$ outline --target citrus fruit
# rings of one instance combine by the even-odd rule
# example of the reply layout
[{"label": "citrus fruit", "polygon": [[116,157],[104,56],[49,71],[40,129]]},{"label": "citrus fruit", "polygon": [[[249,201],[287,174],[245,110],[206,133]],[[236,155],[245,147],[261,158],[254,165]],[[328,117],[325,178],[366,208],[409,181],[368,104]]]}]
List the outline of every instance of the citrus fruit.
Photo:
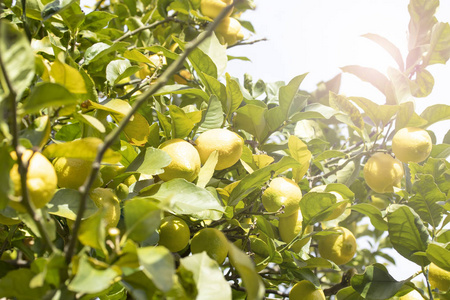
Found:
[{"label": "citrus fruit", "polygon": [[209,156],[213,151],[217,150],[219,155],[215,170],[221,170],[232,166],[240,159],[243,149],[244,143],[243,139],[237,134],[226,129],[211,129],[199,135],[195,142],[196,144],[196,148],[200,156],[202,165],[206,162]]},{"label": "citrus fruit", "polygon": [[113,180],[116,176],[122,174],[125,170],[126,169],[124,166],[118,165],[103,165],[100,167],[100,171],[103,182],[106,184]]},{"label": "citrus fruit", "polygon": [[165,142],[161,144],[159,148],[169,154],[172,159],[169,165],[164,168],[164,173],[158,175],[163,181],[168,181],[175,178],[183,178],[190,182],[197,178],[200,171],[201,164],[199,155],[196,149],[188,142],[182,139],[173,139]]},{"label": "citrus fruit", "polygon": [[239,40],[243,38],[242,27],[238,20],[237,20],[233,18],[224,18],[218,25],[216,29],[215,28],[215,32],[218,36],[219,40],[220,41],[227,44],[228,45],[233,45]]},{"label": "citrus fruit", "polygon": [[[213,19],[217,17],[224,8],[232,3],[232,0],[201,0],[200,7],[200,9],[203,15],[207,16]],[[232,11],[231,10],[227,16],[231,15]]]},{"label": "citrus fruit", "polygon": [[[24,162],[28,162],[28,166],[26,179],[28,192],[30,200],[34,205],[35,208],[42,208],[51,200],[57,188],[57,176],[54,168],[50,161],[45,156],[38,152],[34,152],[31,150],[27,150],[22,154],[22,159]],[[21,177],[16,163],[10,170],[10,177],[14,187],[14,192],[15,196],[22,196],[21,181]],[[18,202],[14,201],[10,201],[10,206],[19,211],[24,212],[25,208]],[[12,151],[11,156],[16,160],[17,158],[16,153]]]},{"label": "citrus fruit", "polygon": [[289,293],[289,299],[292,300],[324,300],[326,299],[324,294],[322,290],[321,289],[317,289],[312,283],[306,280],[302,280],[302,281],[296,283],[293,287]]},{"label": "citrus fruit", "polygon": [[219,265],[223,263],[228,253],[228,241],[224,234],[220,230],[213,228],[204,228],[195,234],[191,241],[191,252],[194,254],[206,251],[209,257],[215,260]]},{"label": "citrus fruit", "polygon": [[298,185],[292,180],[287,178],[282,177],[278,177],[273,179],[270,183],[268,188],[264,192],[262,196],[262,202],[265,209],[269,212],[277,212],[284,204],[284,214],[280,214],[280,218],[288,217],[294,213],[299,210],[299,203],[302,197],[302,193]]},{"label": "citrus fruit", "polygon": [[[53,161],[53,163],[56,173],[58,180],[58,186],[62,188],[78,189],[81,185],[82,186],[86,179],[90,175],[92,168],[92,161],[77,158],[59,157]],[[97,176],[93,185],[93,188],[101,186],[103,182],[100,176]]]},{"label": "citrus fruit", "polygon": [[347,229],[343,227],[336,227],[337,233],[324,236],[319,239],[318,244],[318,249],[321,256],[322,257],[332,261],[338,265],[346,264],[352,259],[356,252],[356,240],[352,232]]},{"label": "citrus fruit", "polygon": [[399,300],[421,300],[425,299],[420,295],[420,293],[415,290],[414,290],[403,296],[399,297]]},{"label": "citrus fruit", "polygon": [[431,263],[429,267],[429,271],[428,275],[429,277],[429,281],[432,288],[436,288],[440,290],[441,292],[445,292],[449,290],[450,288],[450,272],[443,269],[439,267],[433,263]]},{"label": "citrus fruit", "polygon": [[390,155],[385,153],[377,152],[371,156],[364,166],[364,177],[366,182],[372,190],[378,193],[385,193],[394,191],[393,186],[398,186],[399,187],[404,174],[402,163]]},{"label": "citrus fruit", "polygon": [[381,195],[377,194],[379,195],[372,195],[371,198],[371,204],[381,210],[382,210],[386,209],[389,204],[391,203],[388,197]]},{"label": "citrus fruit", "polygon": [[107,229],[114,227],[116,227],[120,219],[120,205],[119,200],[111,189],[103,188],[96,188],[90,192],[89,195],[97,207],[105,210],[103,216],[103,220],[105,220]]},{"label": "citrus fruit", "polygon": [[[279,220],[279,227],[278,225],[281,240],[287,243],[291,242],[302,230],[302,215],[299,209],[291,215],[287,217],[281,218]],[[309,242],[310,238],[295,242],[290,249],[295,252],[299,252],[302,248],[305,245]],[[305,229],[305,234],[312,232],[312,226],[308,226],[306,230]]]},{"label": "citrus fruit", "polygon": [[[261,239],[254,236],[250,236],[249,238],[251,251],[254,253],[253,258],[253,260],[255,264],[255,268],[256,272],[259,272],[263,270],[267,266],[269,262],[268,260],[266,261],[265,262],[266,258],[270,256],[269,248],[267,244]],[[264,263],[261,262],[265,261]]]},{"label": "citrus fruit", "polygon": [[147,63],[142,62],[138,65],[143,68],[141,68],[135,75],[140,79],[144,79],[148,76],[152,76],[155,71],[156,67],[160,68],[164,63],[164,57],[162,60],[161,57],[157,54],[153,54],[148,57],[148,59],[153,63],[150,65]]},{"label": "citrus fruit", "polygon": [[192,74],[187,70],[185,69],[183,69],[173,76],[174,80],[176,83],[185,85],[189,82],[187,81],[191,81],[193,78]]},{"label": "citrus fruit", "polygon": [[[334,220],[343,214],[348,206],[350,206],[350,204],[346,202],[342,204],[335,208],[331,215],[328,216],[324,221]],[[341,194],[338,193],[334,191],[329,192],[334,195],[335,195],[336,199],[336,202],[341,202],[344,200]]]},{"label": "citrus fruit", "polygon": [[394,136],[392,140],[392,150],[396,157],[396,158],[405,163],[412,162],[418,163],[424,161],[429,155],[432,149],[432,140],[430,136],[426,130],[419,128],[411,127],[407,127],[399,130]]},{"label": "citrus fruit", "polygon": [[188,244],[190,239],[190,232],[189,227],[184,220],[175,216],[169,216],[162,219],[161,224],[159,230],[159,245],[165,246],[167,248],[172,252],[176,252],[180,251],[185,248]]}]

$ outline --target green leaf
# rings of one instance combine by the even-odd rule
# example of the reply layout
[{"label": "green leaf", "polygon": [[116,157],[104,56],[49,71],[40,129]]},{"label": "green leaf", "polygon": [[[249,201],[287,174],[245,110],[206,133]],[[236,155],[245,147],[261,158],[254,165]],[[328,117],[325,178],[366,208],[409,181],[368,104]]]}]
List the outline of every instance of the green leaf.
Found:
[{"label": "green leaf", "polygon": [[47,4],[43,9],[41,13],[43,20],[45,21],[54,15],[68,8],[71,4],[75,2],[75,0],[54,0],[54,1]]},{"label": "green leaf", "polygon": [[[42,224],[44,227],[47,233],[50,240],[52,241],[56,239],[56,227],[55,220],[52,218],[50,216],[47,212],[45,208],[36,211],[36,216],[41,219]],[[31,230],[34,234],[40,238],[42,238],[40,231],[32,217],[28,214],[20,214],[20,218]]]},{"label": "green leaf", "polygon": [[413,94],[414,97],[425,97],[429,95],[432,91],[435,83],[434,78],[430,72],[425,69],[421,69],[416,72],[416,74],[415,79],[411,81],[411,87]]},{"label": "green leaf", "polygon": [[364,123],[360,112],[359,111],[346,97],[332,93],[331,92],[329,98],[330,106],[336,110],[342,111],[343,112],[350,117],[350,119],[354,126],[359,129],[362,130],[364,129]]},{"label": "green leaf", "polygon": [[[408,6],[408,10],[411,18],[409,25],[409,40],[408,49],[412,49],[418,46],[424,45],[429,43],[429,32],[437,21],[434,15],[439,4],[439,0],[432,0],[426,1],[426,5],[423,0],[411,0]],[[411,66],[407,66],[408,69]]]},{"label": "green leaf", "polygon": [[105,133],[106,131],[106,129],[103,124],[100,120],[90,115],[86,114],[84,114],[74,113],[73,115],[76,120],[77,120],[81,123],[83,123],[95,129],[99,132],[101,133]]},{"label": "green leaf", "polygon": [[140,265],[143,267],[143,271],[146,276],[151,280],[152,280],[156,287],[162,291],[166,292],[170,290],[173,284],[173,277],[175,274],[175,263],[172,255],[168,249],[161,246],[155,247],[143,247],[138,249],[137,253],[139,260]]},{"label": "green leaf", "polygon": [[356,211],[369,217],[372,224],[375,228],[381,231],[385,231],[388,230],[388,226],[387,222],[383,219],[382,215],[379,209],[373,205],[366,203],[358,203],[360,204],[353,205],[349,208],[352,208],[350,209]]},{"label": "green leaf", "polygon": [[223,124],[224,118],[221,102],[219,100],[216,95],[211,95],[206,111],[204,114],[200,123],[200,128],[196,131],[199,133],[212,129],[221,128],[222,124]]},{"label": "green leaf", "polygon": [[173,84],[175,85],[166,85],[157,91],[154,96],[159,96],[168,94],[172,94],[181,95],[186,94],[198,96],[202,98],[202,99],[206,101],[210,98],[209,97],[205,92],[200,89],[196,88],[193,88],[189,86],[177,84]]},{"label": "green leaf", "polygon": [[243,100],[243,96],[238,82],[236,80],[232,79],[230,75],[226,72],[226,90],[227,100],[226,102],[222,102],[222,106],[227,116],[227,117],[238,109]]},{"label": "green leaf", "polygon": [[376,43],[385,49],[394,59],[399,67],[400,70],[404,70],[404,64],[402,56],[400,50],[392,43],[387,39],[379,35],[371,33],[368,33],[361,36],[369,39]]},{"label": "green leaf", "polygon": [[[2,65],[7,76],[19,99],[24,91],[30,86],[35,74],[35,57],[31,48],[28,40],[24,33],[16,29],[14,25],[4,19],[0,20],[0,54]],[[1,97],[0,99],[0,103],[5,98]]]},{"label": "green leaf", "polygon": [[257,189],[261,189],[264,183],[268,181],[272,177],[270,176],[275,176],[285,171],[290,168],[297,167],[299,166],[297,161],[290,157],[284,156],[279,162],[271,164],[267,166],[255,171],[251,174],[245,176],[233,190],[230,195],[228,202],[228,206],[232,206],[238,203],[248,195]]},{"label": "green leaf", "polygon": [[257,273],[255,269],[253,261],[243,252],[237,248],[234,244],[230,242],[229,245],[229,251],[228,256],[232,264],[239,274],[246,289],[247,297],[248,300],[254,300],[263,299],[265,292],[265,288],[263,283],[260,277]]},{"label": "green leaf", "polygon": [[433,26],[431,36],[430,47],[427,52],[427,54],[423,61],[424,66],[438,63],[443,64],[447,62],[450,57],[450,27],[449,23],[444,23],[440,22]]},{"label": "green leaf", "polygon": [[430,263],[426,257],[414,255],[417,252],[425,252],[429,241],[429,237],[427,229],[416,212],[407,206],[395,204],[389,206],[387,215],[389,236],[391,242],[395,250],[401,255],[407,259],[421,266],[425,266]]},{"label": "green leaf", "polygon": [[296,97],[299,91],[300,85],[306,76],[308,74],[306,73],[295,77],[287,84],[289,85],[284,86],[279,89],[279,104],[283,115],[288,118],[300,109],[299,102],[301,103],[301,101],[296,101]]},{"label": "green leaf", "polygon": [[247,104],[236,111],[236,115],[234,118],[234,124],[237,128],[242,129],[255,136],[258,141],[262,143],[269,133],[269,130],[266,122],[265,115],[268,109],[263,107],[251,104]]},{"label": "green leaf", "polygon": [[432,146],[432,150],[430,154],[430,157],[435,158],[448,158],[450,155],[450,144],[437,144],[439,145],[434,145]]},{"label": "green leaf", "polygon": [[49,287],[46,285],[42,287],[32,288],[30,286],[30,282],[35,275],[30,269],[24,268],[14,270],[7,273],[4,277],[0,278],[0,297],[13,298],[24,300],[44,299],[43,298]]},{"label": "green leaf", "polygon": [[[88,138],[84,138],[70,142],[59,144],[52,144],[44,149],[43,154],[47,157],[61,157],[78,158],[93,161],[96,157],[98,149],[103,143],[99,138],[90,137]],[[113,164],[117,163],[121,160],[121,154],[110,149],[107,149],[103,157],[102,161]]]},{"label": "green leaf", "polygon": [[291,121],[293,122],[297,122],[302,120],[317,119],[329,119],[335,115],[339,113],[339,111],[327,106],[318,103],[315,103],[308,105],[305,107],[303,112],[299,112],[295,114],[291,117]]},{"label": "green leaf", "polygon": [[209,93],[215,95],[219,99],[222,104],[227,103],[227,90],[225,85],[215,78],[204,73],[202,73],[203,77],[202,81],[204,84],[206,88]]},{"label": "green leaf", "polygon": [[138,71],[139,71],[140,67],[136,66],[132,66],[129,60],[125,59],[126,60],[114,60],[109,63],[106,68],[106,78],[110,86],[114,86],[116,84],[121,80],[134,74]]},{"label": "green leaf", "polygon": [[351,287],[346,287],[338,291],[338,292],[336,295],[336,299],[339,300],[363,300],[364,298],[350,286]]},{"label": "green leaf", "polygon": [[128,46],[128,43],[124,42],[117,42],[112,45],[111,46],[105,43],[100,42],[95,44],[88,48],[84,54],[84,60],[83,64],[86,65],[90,64],[111,53],[116,51],[123,50]]},{"label": "green leaf", "polygon": [[100,30],[104,28],[108,25],[109,21],[117,17],[118,16],[105,11],[93,11],[88,14],[85,17],[84,21],[82,25],[81,30],[87,30],[95,32]]},{"label": "green leaf", "polygon": [[408,200],[408,206],[412,207],[414,210],[420,217],[423,221],[428,223],[435,229],[438,227],[441,221],[444,210],[437,202],[441,201],[444,202],[446,201],[446,195],[442,193],[434,181],[433,175],[419,175],[419,180],[415,181],[412,188],[413,192],[413,196]]},{"label": "green leaf", "polygon": [[127,169],[127,172],[136,172],[148,175],[156,175],[160,174],[164,172],[163,168],[169,165],[171,161],[170,155],[166,152],[162,150],[151,147],[148,147],[137,156],[129,166]]},{"label": "green leaf", "polygon": [[63,86],[57,83],[43,82],[37,84],[32,90],[30,96],[25,103],[23,108],[25,112],[30,113],[34,113],[40,110],[48,107],[52,107],[75,104],[79,102],[79,99]]},{"label": "green leaf", "polygon": [[428,259],[439,267],[445,270],[450,272],[450,250],[444,247],[446,245],[435,242],[431,242],[428,246],[426,253]]},{"label": "green leaf", "polygon": [[97,212],[88,218],[82,221],[79,230],[78,238],[81,243],[87,246],[100,250],[104,253],[108,253],[105,246],[106,229],[106,224],[103,217],[104,213],[104,209],[99,209]]},{"label": "green leaf", "polygon": [[[409,78],[403,73],[396,69],[389,67],[387,72],[392,84],[391,86],[392,88],[391,93],[392,91],[392,101],[387,101],[386,104],[390,105],[399,104],[407,102],[412,102],[413,98],[411,88],[411,82]],[[389,100],[391,99],[386,99]]]},{"label": "green leaf", "polygon": [[195,299],[200,300],[210,300],[208,299],[226,300],[231,299],[231,290],[230,286],[224,277],[216,261],[211,259],[205,252],[200,253],[180,259],[180,267],[192,272],[193,279],[196,284],[198,293]]},{"label": "green leaf", "polygon": [[[55,215],[66,218],[71,220],[75,220],[79,209],[81,195],[80,195],[79,191],[70,189],[59,189],[54,195],[51,201],[47,205],[49,214]],[[89,198],[86,202],[86,206],[84,214],[83,219],[90,217],[98,211],[98,209],[94,202]]]},{"label": "green leaf", "polygon": [[405,282],[403,281],[396,281],[389,273],[385,266],[381,264],[377,263],[370,266],[366,267],[364,274],[357,274],[352,277],[351,281],[351,285],[363,298],[368,299],[381,300],[388,299],[395,295],[403,286]]},{"label": "green leaf", "polygon": [[[209,57],[214,63],[217,69],[217,75],[220,76],[223,74],[226,68],[228,60],[226,50],[226,46],[220,44],[215,34],[212,34],[201,43],[198,48]],[[198,37],[199,38],[206,33],[201,33]]]},{"label": "green leaf", "polygon": [[13,187],[10,175],[10,171],[14,163],[10,155],[10,151],[6,145],[0,147],[0,161],[2,161],[3,166],[0,170],[0,180],[2,183],[0,186],[0,210],[4,209],[9,201],[8,195],[13,194]]},{"label": "green leaf", "polygon": [[424,119],[429,123],[426,124],[426,128],[433,124],[437,122],[450,119],[450,105],[441,104],[437,104],[428,107],[421,113],[420,117]]},{"label": "green leaf", "polygon": [[65,87],[70,93],[81,94],[85,94],[87,92],[84,80],[82,76],[78,70],[66,64],[57,60],[52,64],[50,73],[51,77],[55,80],[55,83],[58,83]]},{"label": "green leaf", "polygon": [[308,149],[305,143],[295,136],[291,135],[288,141],[288,145],[291,158],[292,156],[301,166],[292,169],[293,175],[293,179],[295,182],[299,182],[307,172],[309,168],[310,163],[312,156],[311,152]]},{"label": "green leaf", "polygon": [[142,242],[153,234],[154,234],[156,229],[159,227],[162,216],[162,212],[157,205],[153,202],[146,199],[138,198],[134,198],[125,202],[124,213],[125,225],[127,229],[125,236],[127,236],[131,239],[137,242]]},{"label": "green leaf", "polygon": [[387,90],[390,86],[389,79],[384,75],[375,69],[356,65],[351,65],[340,68],[344,72],[350,73],[356,76],[362,80],[371,84],[385,95],[387,94]]},{"label": "green leaf", "polygon": [[83,255],[79,261],[78,270],[75,276],[68,286],[68,289],[75,292],[86,293],[97,293],[102,291],[106,289],[112,285],[113,281],[119,274],[112,268],[101,269],[97,269],[89,262],[89,258]]},{"label": "green leaf", "polygon": [[302,214],[303,218],[302,225],[304,231],[308,225],[312,225],[318,222],[325,220],[336,208],[342,204],[342,201],[338,203],[336,201],[336,195],[326,192],[309,192],[303,196],[300,202],[300,210]]},{"label": "green leaf", "polygon": [[176,178],[162,184],[157,193],[149,197],[160,201],[162,205],[167,207],[176,214],[197,214],[202,212],[205,210],[214,210],[222,212],[225,210],[218,202],[210,192],[180,178]]},{"label": "green leaf", "polygon": [[197,186],[201,188],[205,188],[213,176],[215,169],[215,167],[217,164],[219,156],[219,152],[215,149],[209,156],[207,160],[203,166],[202,166],[198,176],[197,185]]},{"label": "green leaf", "polygon": [[195,124],[187,115],[181,108],[175,105],[168,105],[169,113],[171,118],[172,132],[172,138],[180,138],[182,139],[188,136],[191,132],[195,125]]},{"label": "green leaf", "polygon": [[368,99],[361,97],[350,97],[349,99],[357,104],[374,123],[378,127],[381,121],[382,127],[384,127],[390,122],[393,117],[399,110],[399,106],[393,105],[379,105],[373,102]]}]

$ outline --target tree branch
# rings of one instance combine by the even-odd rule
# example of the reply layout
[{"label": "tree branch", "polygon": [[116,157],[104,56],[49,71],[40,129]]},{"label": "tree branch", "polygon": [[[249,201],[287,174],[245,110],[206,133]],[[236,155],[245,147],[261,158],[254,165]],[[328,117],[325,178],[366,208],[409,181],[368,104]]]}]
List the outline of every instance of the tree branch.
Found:
[{"label": "tree branch", "polygon": [[138,28],[132,31],[129,31],[117,39],[113,41],[113,43],[117,43],[142,31],[149,29],[151,29],[165,23],[172,22],[182,22],[172,17],[169,17],[165,19],[160,21],[157,21],[151,24],[144,26]]},{"label": "tree branch", "polygon": [[227,6],[211,24],[207,28],[204,35],[199,36],[192,41],[186,44],[185,50],[162,74],[133,104],[131,110],[124,117],[115,129],[110,132],[105,138],[104,143],[100,145],[95,160],[92,165],[92,170],[89,176],[84,183],[79,189],[81,196],[79,208],[70,239],[69,243],[66,248],[66,254],[65,258],[67,263],[71,261],[77,242],[78,231],[80,226],[82,217],[85,211],[89,190],[93,183],[99,171],[101,161],[105,153],[119,136],[138,109],[157,92],[160,88],[164,86],[168,81],[179,69],[192,51],[198,47],[205,39],[209,37],[222,19],[233,9],[234,5],[243,0],[235,0],[232,5]]}]

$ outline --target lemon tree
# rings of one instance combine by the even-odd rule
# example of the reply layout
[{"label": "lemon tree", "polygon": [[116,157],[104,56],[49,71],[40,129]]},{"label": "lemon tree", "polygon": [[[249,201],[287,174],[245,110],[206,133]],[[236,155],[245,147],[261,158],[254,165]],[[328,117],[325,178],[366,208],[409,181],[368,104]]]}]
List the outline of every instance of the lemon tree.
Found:
[{"label": "lemon tree", "polygon": [[[396,65],[386,71],[352,64],[338,69],[335,76],[311,85],[311,74],[300,74],[287,81],[267,82],[262,74],[232,75],[230,63],[252,60],[257,48],[244,58],[242,48],[262,46],[254,32],[266,36],[264,30],[248,21],[247,11],[256,9],[253,0],[127,0],[101,1],[80,5],[80,1],[0,1],[0,158],[0,298],[11,299],[297,299],[449,299],[449,258],[450,132],[438,122],[450,119],[450,108],[444,98],[440,104],[426,106],[428,96],[434,97],[433,86],[446,78],[437,78],[435,65],[448,68],[450,27],[437,13],[440,1],[409,0],[404,8],[409,20],[400,30],[406,32],[405,45],[368,32],[364,37],[388,52]],[[380,97],[360,97],[357,90],[341,92],[341,83],[351,89],[345,74],[350,74],[375,87]],[[389,267],[398,264],[399,255],[416,265],[419,272],[396,274]],[[286,59],[305,60],[298,56]],[[286,55],[282,48],[277,55]]]}]

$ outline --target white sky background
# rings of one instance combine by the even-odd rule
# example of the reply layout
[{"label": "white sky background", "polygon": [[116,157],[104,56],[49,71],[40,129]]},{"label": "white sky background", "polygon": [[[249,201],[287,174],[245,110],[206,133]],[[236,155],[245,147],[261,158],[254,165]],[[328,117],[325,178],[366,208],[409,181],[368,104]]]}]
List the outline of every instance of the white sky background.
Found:
[{"label": "white sky background", "polygon": [[[229,62],[227,71],[242,82],[244,73],[249,73],[255,82],[259,79],[269,82],[284,80],[287,84],[294,76],[309,72],[300,88],[310,91],[315,90],[317,83],[331,79],[340,72],[339,68],[348,65],[358,65],[376,68],[385,74],[389,66],[396,67],[396,63],[385,50],[373,42],[360,36],[367,33],[373,33],[383,36],[395,44],[406,58],[407,51],[407,32],[409,17],[407,6],[410,0],[280,0],[276,1],[255,0],[257,7],[255,11],[247,11],[241,19],[251,21],[257,33],[251,39],[267,38],[268,41],[246,46],[235,47],[228,50],[228,55],[247,56],[253,62],[246,62],[235,60]],[[426,98],[416,99],[416,110],[419,114],[427,107],[434,104],[450,104],[450,62],[446,65],[434,65],[427,68],[435,78],[435,85],[432,93]],[[353,75],[344,73],[342,79],[341,94],[365,97],[379,104],[384,104],[385,98],[379,91],[367,83],[363,82]],[[388,252],[396,259],[397,265],[388,268],[392,276],[398,280],[405,279],[420,269],[418,266],[402,257],[393,250]],[[440,22],[450,22],[450,0],[442,0],[436,16]],[[445,134],[450,128],[450,120],[436,124],[428,128],[436,133],[438,143],[441,143]],[[417,280],[423,280],[420,275]]]}]

